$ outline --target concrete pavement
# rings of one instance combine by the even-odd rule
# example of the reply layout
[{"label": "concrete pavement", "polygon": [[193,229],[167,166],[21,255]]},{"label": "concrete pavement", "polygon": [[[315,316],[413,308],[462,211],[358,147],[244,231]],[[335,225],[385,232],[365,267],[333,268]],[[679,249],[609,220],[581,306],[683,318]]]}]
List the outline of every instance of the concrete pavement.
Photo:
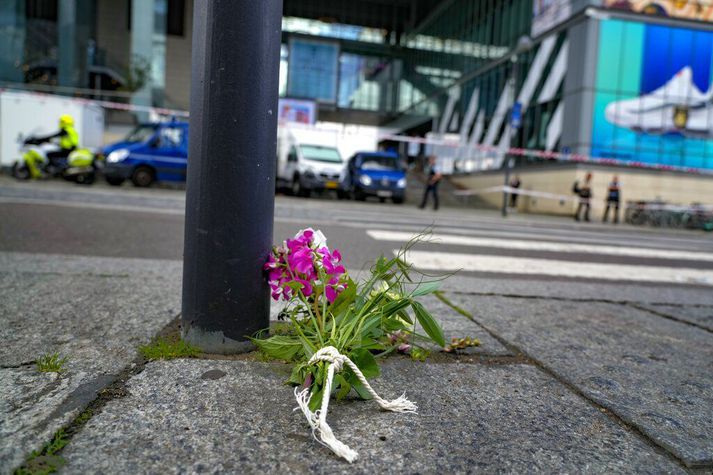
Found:
[{"label": "concrete pavement", "polygon": [[[329,420],[336,434],[361,454],[352,467],[312,440],[308,426],[296,412],[291,389],[283,384],[288,367],[246,355],[232,359],[185,359],[146,363],[135,352],[179,315],[181,267],[168,237],[183,225],[180,213],[181,193],[170,190],[129,191],[128,198],[105,191],[60,187],[50,190],[13,187],[11,200],[0,186],[3,218],[24,206],[24,212],[0,222],[0,332],[4,344],[0,352],[0,473],[9,473],[61,428],[67,428],[69,443],[56,454],[64,459],[63,473],[385,472],[389,473],[496,472],[709,472],[713,467],[713,293],[708,285],[530,275],[470,271],[446,280],[442,301],[431,296],[426,302],[442,323],[448,336],[479,338],[481,345],[462,355],[435,354],[426,364],[395,356],[384,363],[384,373],[373,385],[388,398],[404,392],[420,406],[419,415],[382,413],[373,403],[350,400],[330,406]],[[635,238],[639,248],[661,250],[661,257],[624,256],[626,265],[708,270],[712,265],[664,256],[666,249],[709,254],[713,248],[706,234],[657,233],[607,226],[584,227],[560,220],[516,217],[503,223],[494,215],[449,210],[437,215],[378,205],[347,204],[337,212],[332,201],[279,200],[276,236],[315,223],[339,244],[354,270],[376,253],[391,252],[395,243],[369,238],[368,229],[415,231],[429,219],[442,233],[548,243],[580,242],[594,247],[571,258],[598,263],[597,246],[628,246]],[[508,256],[514,250],[432,242],[421,247],[426,252]],[[34,360],[52,351],[68,357],[66,370],[59,375],[36,372]],[[47,229],[48,208],[68,219],[84,220],[82,246],[69,241],[77,237],[75,228]],[[92,241],[107,235],[107,226],[124,246],[112,257],[110,246]],[[146,242],[162,240],[168,251],[161,259],[150,259],[144,250],[160,247]],[[565,253],[550,255],[539,249],[524,249],[525,256],[556,261]],[[47,253],[54,236],[66,245]],[[49,195],[56,205],[32,203]],[[144,200],[131,210],[126,200]],[[155,215],[168,221],[147,225]],[[111,228],[119,215],[128,218]]]}]

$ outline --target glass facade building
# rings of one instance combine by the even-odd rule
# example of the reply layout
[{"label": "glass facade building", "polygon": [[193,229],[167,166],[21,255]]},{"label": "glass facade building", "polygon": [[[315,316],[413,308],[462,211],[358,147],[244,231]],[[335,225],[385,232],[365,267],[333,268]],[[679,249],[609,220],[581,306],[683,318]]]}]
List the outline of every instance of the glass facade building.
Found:
[{"label": "glass facade building", "polygon": [[[408,134],[425,135],[458,143],[447,152],[471,169],[499,168],[512,147],[678,167],[713,168],[713,0],[362,0],[325,2],[314,0],[284,0],[280,96],[317,102],[321,120],[365,123],[389,127]],[[138,103],[186,109],[188,105],[193,0],[8,0],[0,3],[0,29],[7,40],[0,47],[0,80],[3,84]],[[538,160],[525,156],[517,160]]]}]

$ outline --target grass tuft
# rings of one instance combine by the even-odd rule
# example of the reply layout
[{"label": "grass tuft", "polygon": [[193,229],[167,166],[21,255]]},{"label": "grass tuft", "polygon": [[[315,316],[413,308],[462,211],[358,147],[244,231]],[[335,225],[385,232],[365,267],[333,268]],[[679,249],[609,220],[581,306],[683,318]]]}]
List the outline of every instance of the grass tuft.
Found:
[{"label": "grass tuft", "polygon": [[38,359],[36,363],[36,367],[39,372],[51,372],[60,373],[65,370],[64,366],[68,359],[67,357],[61,358],[58,352],[50,354],[49,353],[42,356]]},{"label": "grass tuft", "polygon": [[78,425],[80,426],[85,424],[93,415],[93,411],[90,409],[86,409],[75,419],[74,424]]},{"label": "grass tuft", "polygon": [[148,345],[143,345],[139,347],[139,351],[143,357],[149,360],[166,360],[178,358],[190,358],[198,356],[201,353],[199,349],[180,339],[170,339],[163,337],[157,337],[151,341]]},{"label": "grass tuft", "polygon": [[60,429],[54,434],[53,438],[40,449],[32,452],[23,465],[14,470],[13,475],[47,475],[55,472],[67,462],[64,459],[56,454],[66,446],[69,442],[69,438],[64,429]]}]

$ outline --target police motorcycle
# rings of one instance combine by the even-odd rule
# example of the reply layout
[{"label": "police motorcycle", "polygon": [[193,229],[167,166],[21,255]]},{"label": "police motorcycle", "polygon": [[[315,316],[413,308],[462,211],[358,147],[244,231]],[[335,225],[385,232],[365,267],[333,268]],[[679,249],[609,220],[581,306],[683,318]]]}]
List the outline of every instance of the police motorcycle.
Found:
[{"label": "police motorcycle", "polygon": [[[60,149],[57,145],[45,139],[32,137],[28,137],[22,140],[21,158],[12,165],[12,174],[16,179],[23,180],[34,178],[45,178],[60,177],[78,184],[90,185],[94,182],[98,171],[102,168],[103,163],[91,150],[84,148],[78,148],[69,153],[66,158],[49,158],[47,154]],[[33,166],[35,171],[33,174]]]}]

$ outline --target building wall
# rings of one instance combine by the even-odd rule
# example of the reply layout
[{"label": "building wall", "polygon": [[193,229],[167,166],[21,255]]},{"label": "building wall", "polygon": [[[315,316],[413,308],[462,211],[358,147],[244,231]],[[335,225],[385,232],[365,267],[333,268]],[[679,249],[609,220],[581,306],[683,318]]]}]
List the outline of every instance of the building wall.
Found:
[{"label": "building wall", "polygon": [[[96,31],[97,39],[97,47],[106,52],[107,61],[110,66],[120,66],[125,68],[129,64],[130,54],[130,33],[127,27],[128,23],[128,0],[97,0],[97,27]],[[123,75],[127,71],[123,70],[118,72]]]},{"label": "building wall", "polygon": [[165,84],[166,106],[183,110],[188,110],[190,94],[192,37],[193,0],[186,0],[185,7],[185,15],[184,36],[167,35],[166,44],[166,65]]},{"label": "building wall", "polygon": [[[189,99],[191,68],[191,43],[193,0],[186,0],[185,8],[184,36],[167,35],[166,40],[165,83],[166,106],[186,110],[189,106]],[[118,73],[124,75],[130,61],[131,34],[128,28],[128,0],[97,0],[97,46],[106,52],[109,66],[119,69]]]},{"label": "building wall", "polygon": [[[513,171],[520,176],[523,190],[549,193],[562,196],[563,200],[538,197],[521,196],[518,202],[518,211],[539,214],[569,215],[575,212],[577,201],[571,190],[575,180],[583,181],[588,171],[593,173],[592,184],[593,195],[592,204],[592,219],[600,219],[604,211],[607,187],[613,176],[618,175],[621,186],[622,209],[628,201],[643,201],[662,200],[668,203],[686,205],[693,203],[713,204],[713,176],[685,174],[613,167],[576,165],[572,164],[556,167],[535,167],[517,170]],[[467,176],[452,176],[450,180],[460,188],[475,191],[494,186],[501,186],[504,182],[504,172],[499,171]],[[479,201],[494,208],[500,207],[502,203],[502,193],[478,194]]]}]

